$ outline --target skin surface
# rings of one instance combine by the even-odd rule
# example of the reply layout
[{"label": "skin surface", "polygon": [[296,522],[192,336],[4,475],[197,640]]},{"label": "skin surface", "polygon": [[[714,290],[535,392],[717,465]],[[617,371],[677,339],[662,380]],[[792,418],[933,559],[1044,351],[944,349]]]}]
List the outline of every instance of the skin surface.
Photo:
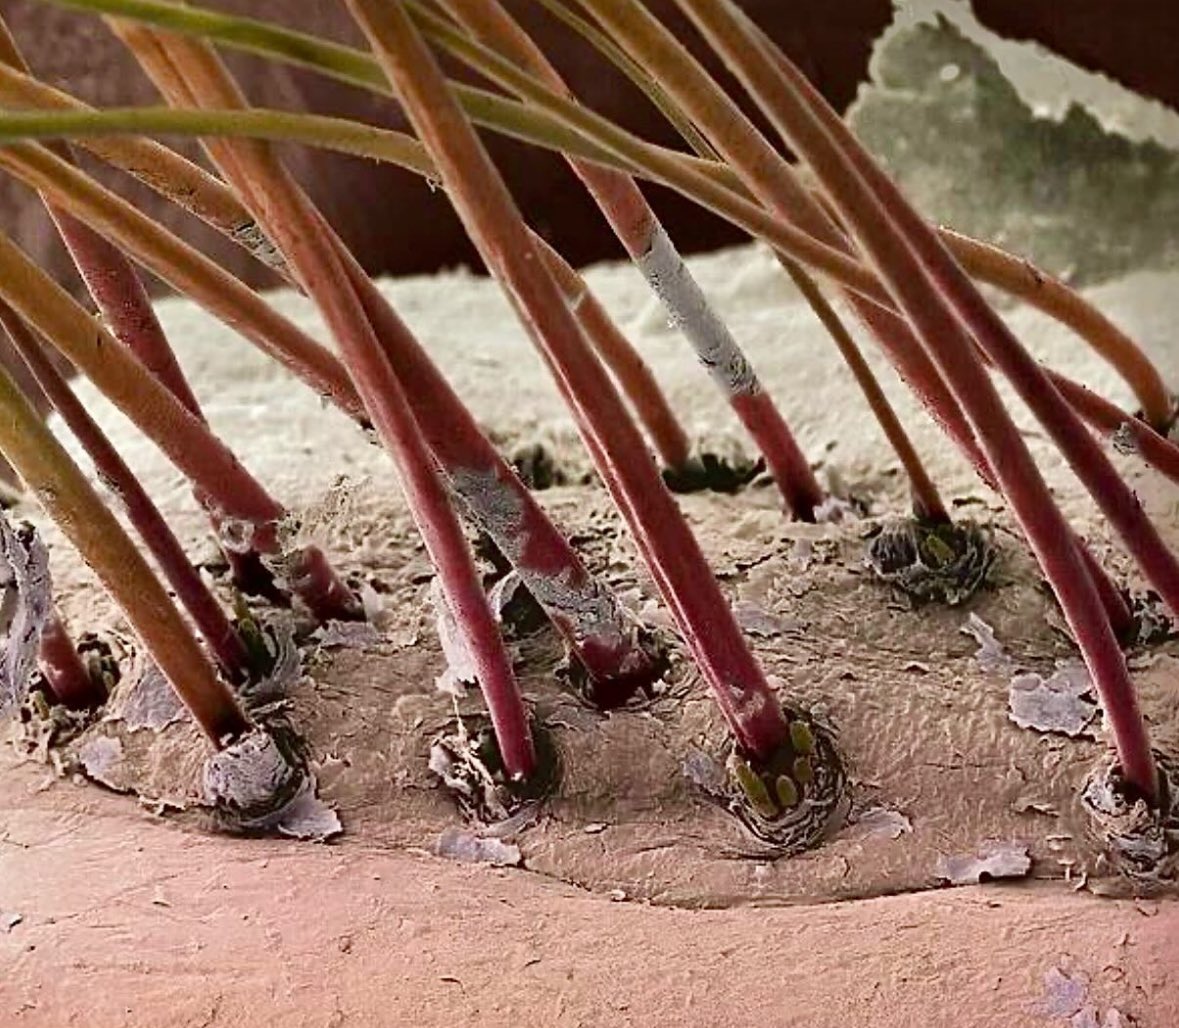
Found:
[{"label": "skin surface", "polygon": [[[1172,955],[1179,944],[1179,905],[1171,901],[1111,901],[1075,894],[1055,883],[980,886],[819,905],[694,911],[613,901],[519,870],[460,864],[419,853],[351,845],[319,847],[180,834],[102,796],[35,797],[28,781],[13,808],[10,792],[0,798],[0,815],[8,827],[0,853],[0,1020],[22,1028],[215,1025],[221,1028],[411,1024],[418,1026],[659,1026],[675,1024],[825,1028],[954,1025],[960,1028],[1063,1028],[1086,1007],[1104,1019],[1114,1010],[1135,1019],[1070,1023],[1172,1025],[1179,1019],[1179,992]],[[7,931],[7,912],[22,917]]]},{"label": "skin surface", "polygon": [[[1177,1024],[1176,899],[1097,896],[1125,885],[1104,871],[1075,793],[1104,743],[1022,730],[1008,715],[1008,672],[984,669],[962,625],[976,613],[1016,664],[1044,674],[1073,657],[1024,547],[969,469],[899,393],[898,410],[961,514],[994,525],[1002,556],[992,585],[964,607],[911,608],[864,572],[863,547],[876,518],[835,525],[789,525],[768,488],[681,500],[765,664],[789,696],[832,717],[853,774],[856,811],[877,812],[800,858],[766,860],[736,822],[689,783],[682,769],[691,747],[718,743],[721,721],[678,651],[668,697],[602,718],[556,686],[557,641],[541,632],[520,642],[525,689],[554,727],[565,778],[540,819],[513,839],[526,869],[466,865],[434,856],[444,832],[465,824],[426,768],[429,739],[452,722],[452,702],[433,686],[444,666],[408,513],[396,499],[388,459],[310,392],[288,389],[233,335],[181,303],[160,310],[212,421],[295,510],[342,568],[381,584],[378,638],[311,647],[292,711],[309,736],[322,797],[336,807],[346,833],[330,846],[209,835],[202,814],[155,816],[132,796],[73,781],[0,745],[0,1014],[1,1025],[192,1026],[512,1025],[925,1026],[1064,1028],[1090,1004],[1100,1026]],[[693,270],[737,333],[765,356],[765,382],[795,403],[805,440],[878,515],[904,509],[904,486],[871,429],[846,431],[863,406],[815,323],[766,254],[746,249],[695,260]],[[394,304],[408,310],[478,418],[495,429],[506,451],[540,440],[574,482],[588,464],[570,421],[494,284],[459,275],[383,282]],[[630,267],[596,268],[590,284],[633,333],[672,395],[710,439],[731,438],[733,422]],[[591,560],[657,626],[668,622],[600,486],[586,483],[545,490],[542,499]],[[156,733],[105,721],[77,742],[117,738],[124,758],[103,772],[109,783],[168,802],[190,802],[203,751],[191,725]],[[1179,641],[1136,652],[1136,679],[1161,748],[1179,753]],[[68,624],[106,630],[118,617],[57,533],[47,528],[56,591]],[[939,862],[973,854],[992,841],[1028,847],[1029,877],[979,887],[941,888]],[[1133,330],[1179,309],[1174,280],[1143,275],[1101,289],[1107,309]],[[1109,537],[1041,436],[1029,441],[1080,532],[1107,556]],[[1042,355],[1070,373],[1101,381],[1099,363],[1051,325],[1036,336]],[[106,423],[151,490],[167,496],[171,470],[140,438]],[[1173,487],[1128,462],[1134,485],[1175,541],[1179,534]],[[181,492],[172,491],[167,514],[195,551],[208,529]],[[1139,586],[1118,553],[1109,556],[1118,579]],[[1015,310],[1014,327],[1030,334],[1034,316]],[[275,295],[282,310],[302,302]]]}]

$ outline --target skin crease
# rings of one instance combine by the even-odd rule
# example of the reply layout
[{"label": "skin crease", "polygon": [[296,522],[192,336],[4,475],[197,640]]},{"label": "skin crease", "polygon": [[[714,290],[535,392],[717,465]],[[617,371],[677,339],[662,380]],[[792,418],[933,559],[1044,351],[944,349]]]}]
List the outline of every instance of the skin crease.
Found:
[{"label": "skin crease", "polygon": [[[412,173],[290,146],[282,151],[287,164],[370,274],[412,274],[479,262],[442,194],[434,194]],[[28,0],[9,0],[3,13],[35,73],[94,104],[158,103],[154,90],[111,34],[97,19]],[[871,43],[891,19],[891,0],[842,0],[835,18],[829,0],[742,0],[742,4],[839,110],[847,107],[866,73]],[[560,158],[530,151],[518,144],[488,136],[492,155],[534,227],[574,265],[621,256],[612,233]],[[530,0],[509,0],[507,7],[548,52],[579,96],[629,129],[663,143],[674,143],[675,135],[636,90],[581,41]],[[253,101],[265,106],[302,108],[404,128],[404,120],[386,99],[302,72],[228,52],[227,59]],[[1079,41],[1076,32],[1064,33],[1061,48],[1090,67],[1102,67],[1107,51],[1112,75],[1123,67],[1121,54],[1129,44],[1139,63],[1128,85],[1167,100],[1167,76],[1149,71],[1166,33],[1147,34],[1145,26],[1165,17],[1166,0],[1139,0],[1138,6],[1158,8],[1156,19],[1115,25],[1117,29]],[[274,286],[277,280],[231,244],[138,185],[83,156],[83,166],[255,287]],[[21,185],[0,177],[0,228],[79,297],[85,292],[44,211]],[[698,252],[741,241],[741,233],[681,199],[651,188],[653,206],[683,253]],[[361,41],[341,4],[301,4],[297,17],[286,16],[292,26],[356,45]],[[1063,33],[1048,0],[1022,0],[1015,32],[1053,44]],[[254,0],[205,0],[210,7],[282,21],[284,6]],[[1002,28],[1012,5],[993,0],[974,0],[980,17]],[[676,29],[686,28],[670,0],[649,0],[649,7]],[[1114,17],[1093,9],[1085,21],[1091,28]],[[6,343],[0,340],[0,363],[14,368]],[[701,55],[700,39],[685,31],[684,38]],[[396,210],[396,217],[373,218],[373,210]],[[184,153],[196,156],[195,144],[182,143]],[[29,381],[21,366],[14,367],[23,385]]]}]

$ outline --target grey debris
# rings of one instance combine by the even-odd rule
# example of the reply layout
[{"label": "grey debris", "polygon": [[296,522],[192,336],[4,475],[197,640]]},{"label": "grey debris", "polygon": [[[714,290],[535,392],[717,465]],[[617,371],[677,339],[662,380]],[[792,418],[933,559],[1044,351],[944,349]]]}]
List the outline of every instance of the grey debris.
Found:
[{"label": "grey debris", "polygon": [[856,513],[856,506],[848,500],[840,498],[834,495],[828,494],[814,510],[815,523],[820,524],[839,524],[847,517]]},{"label": "grey debris", "polygon": [[439,856],[464,862],[489,863],[495,866],[520,866],[522,857],[519,847],[496,838],[483,837],[463,828],[451,826],[443,830],[437,840],[435,850]]},{"label": "grey debris", "polygon": [[1122,422],[1110,437],[1111,445],[1118,453],[1129,456],[1133,456],[1139,452],[1139,446],[1134,431],[1134,426],[1128,422]]},{"label": "grey debris", "polygon": [[1130,796],[1116,760],[1106,760],[1088,776],[1081,792],[1082,804],[1094,822],[1094,828],[1114,866],[1145,892],[1179,879],[1179,766],[1165,756],[1155,752],[1159,773],[1167,780],[1165,793],[1171,800],[1169,810],[1157,811],[1140,798]]},{"label": "grey debris", "polygon": [[1116,1008],[1108,1008],[1102,1018],[1097,1006],[1090,1002],[1088,977],[1082,973],[1069,974],[1056,966],[1044,974],[1045,999],[1041,1009],[1045,1016],[1066,1021],[1069,1028],[1132,1028],[1134,1021]]},{"label": "grey debris", "polygon": [[1054,966],[1044,974],[1045,997],[1043,1011],[1047,1016],[1062,1018],[1071,1018],[1085,1007],[1088,997],[1089,984],[1086,976],[1082,974],[1071,975]]},{"label": "grey debris", "polygon": [[1044,732],[1060,733],[1074,738],[1085,733],[1099,711],[1098,704],[1089,697],[1092,685],[1088,671],[1082,664],[1063,665],[1047,678],[1034,673],[1017,675],[1010,681],[1009,696],[1009,716],[1019,727]]},{"label": "grey debris", "polygon": [[205,763],[203,779],[205,798],[217,811],[225,825],[232,830],[255,832],[275,831],[296,838],[322,841],[340,833],[342,829],[337,814],[316,797],[317,781],[306,765],[293,732],[283,724],[255,729],[212,756]]},{"label": "grey debris", "polygon": [[439,737],[431,746],[428,768],[442,780],[443,784],[453,795],[459,806],[481,822],[499,825],[512,819],[513,800],[510,788],[493,773],[480,754],[482,734],[475,738],[471,738],[460,718],[456,733]]},{"label": "grey debris", "polygon": [[478,678],[476,665],[446,600],[439,580],[435,577],[430,584],[430,597],[435,609],[438,636],[446,663],[445,669],[436,679],[435,684],[440,692],[460,698],[464,697],[468,686],[477,684]]},{"label": "grey debris", "polygon": [[447,746],[440,742],[435,742],[431,748],[428,761],[428,769],[441,780],[446,788],[470,797],[473,791],[465,776],[461,774],[453,751]]},{"label": "grey debris", "polygon": [[278,833],[302,840],[322,842],[341,834],[343,830],[340,820],[334,809],[316,795],[316,782],[314,776],[310,776],[307,785],[283,810],[275,825]]},{"label": "grey debris", "polygon": [[366,649],[379,643],[382,638],[381,634],[371,622],[367,621],[330,621],[316,629],[310,637],[321,649],[343,648],[354,649]]},{"label": "grey debris", "polygon": [[277,809],[293,799],[300,790],[305,776],[305,767],[269,731],[258,727],[212,755],[205,762],[203,780],[205,796],[210,803],[240,813],[243,823],[249,825],[263,818],[272,819]]},{"label": "grey debris", "polygon": [[1136,643],[1140,646],[1151,646],[1175,638],[1179,633],[1179,625],[1172,618],[1167,606],[1153,590],[1132,596],[1131,605],[1136,627]]},{"label": "grey debris", "polygon": [[380,624],[385,613],[386,603],[383,598],[369,582],[363,580],[357,590],[362,606],[365,617],[365,623],[376,625]]},{"label": "grey debris", "polygon": [[17,926],[23,922],[23,915],[16,912],[8,912],[0,911],[0,926],[6,933],[10,932]]},{"label": "grey debris", "polygon": [[983,842],[977,853],[942,857],[938,862],[935,871],[935,876],[955,886],[974,884],[995,879],[1024,877],[1030,872],[1031,860],[1026,843],[1010,841]]},{"label": "grey debris", "polygon": [[997,640],[993,628],[977,614],[971,612],[960,629],[962,633],[971,637],[977,642],[979,647],[976,653],[976,659],[983,672],[999,674],[1010,674],[1014,669],[1014,663]]},{"label": "grey debris", "polygon": [[289,695],[302,678],[302,658],[295,640],[293,623],[285,619],[271,621],[260,626],[262,638],[272,660],[270,672],[257,681],[249,683],[242,688],[242,695],[249,709],[259,709],[262,705],[283,699]]},{"label": "grey debris", "polygon": [[0,602],[0,630],[5,636],[0,662],[0,717],[9,714],[23,703],[28,693],[31,677],[35,670],[42,629],[51,611],[51,584],[46,547],[31,525],[22,524],[14,528],[0,511],[0,589],[4,590]]},{"label": "grey debris", "polygon": [[804,572],[809,570],[811,563],[815,556],[815,543],[811,538],[801,537],[795,540],[790,557],[791,565]]},{"label": "grey debris", "polygon": [[780,618],[754,602],[747,600],[738,600],[733,605],[733,613],[740,627],[749,635],[765,638],[776,637],[793,628],[797,628],[798,622]]},{"label": "grey debris", "polygon": [[157,666],[144,651],[137,651],[131,671],[116,687],[114,694],[108,702],[108,712],[103,719],[107,721],[121,721],[129,731],[148,729],[158,732],[190,716],[175,691]]},{"label": "grey debris", "polygon": [[1060,817],[1059,808],[1049,801],[1032,796],[1024,796],[1015,800],[1012,804],[1012,809],[1018,814],[1036,814],[1048,817]]},{"label": "grey debris", "polygon": [[505,612],[516,597],[518,591],[524,588],[523,581],[517,571],[512,570],[494,583],[488,593],[488,602],[498,622],[503,623],[505,619]]},{"label": "grey debris", "polygon": [[894,840],[905,834],[910,834],[913,830],[911,820],[900,811],[880,806],[866,810],[854,817],[851,822],[853,829],[858,836]]},{"label": "grey debris", "polygon": [[707,794],[716,797],[724,796],[728,788],[728,775],[723,765],[709,754],[698,748],[691,748],[682,762],[682,772],[687,779]]},{"label": "grey debris", "polygon": [[97,735],[79,746],[76,755],[85,775],[92,780],[115,791],[126,792],[126,787],[117,772],[121,769],[124,753],[121,740],[115,736]]},{"label": "grey debris", "polygon": [[509,839],[536,823],[540,815],[540,805],[536,803],[525,803],[518,811],[503,819],[486,825],[481,831],[481,835],[486,838]]}]

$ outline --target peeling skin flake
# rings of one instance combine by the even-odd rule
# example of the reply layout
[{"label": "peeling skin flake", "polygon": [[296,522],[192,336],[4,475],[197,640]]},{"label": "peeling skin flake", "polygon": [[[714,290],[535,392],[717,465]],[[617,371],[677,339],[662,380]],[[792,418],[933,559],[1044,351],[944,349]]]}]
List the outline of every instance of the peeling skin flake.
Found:
[{"label": "peeling skin flake", "polygon": [[126,785],[115,775],[122,763],[124,754],[121,741],[117,737],[100,735],[89,740],[78,748],[77,758],[88,778],[115,791],[126,792]]},{"label": "peeling skin flake", "polygon": [[856,816],[852,822],[858,833],[866,837],[883,838],[894,840],[905,834],[909,834],[913,832],[912,824],[908,817],[899,811],[883,807],[874,807]]},{"label": "peeling skin flake", "polygon": [[22,704],[28,693],[30,678],[35,669],[42,629],[51,609],[51,589],[47,550],[32,526],[22,525],[14,528],[0,511],[0,586],[4,591],[0,607],[6,637],[0,657],[0,716],[4,716]]},{"label": "peeling skin flake", "polygon": [[465,697],[467,688],[478,683],[477,666],[447,602],[439,579],[435,577],[430,582],[430,597],[435,609],[437,633],[446,663],[445,669],[434,681],[439,691],[460,698]]},{"label": "peeling skin flake", "polygon": [[1022,728],[1028,728],[1043,732],[1052,732],[1074,737],[1084,734],[1100,709],[1095,701],[1086,698],[1091,692],[1092,685],[1088,670],[1082,665],[1069,665],[1058,668],[1048,679],[1033,673],[1018,675],[1011,680],[1009,694],[1010,718]]},{"label": "peeling skin flake", "polygon": [[1080,972],[1069,974],[1056,966],[1044,974],[1045,997],[1042,1009],[1045,1016],[1065,1020],[1070,1028],[1129,1028],[1135,1023],[1115,1007],[1108,1008],[1103,1018],[1097,1006],[1089,1000],[1089,977]]},{"label": "peeling skin flake", "polygon": [[1044,732],[1053,732],[1075,737],[1085,734],[1099,711],[1098,705],[1091,697],[1092,685],[1088,670],[1081,664],[1062,665],[1046,678],[1036,673],[1014,674],[1017,665],[997,640],[991,626],[972,612],[959,630],[974,639],[979,645],[975,658],[985,673],[1012,675],[1009,686],[1009,717],[1018,727]]},{"label": "peeling skin flake", "polygon": [[381,643],[382,635],[370,621],[338,621],[334,620],[318,627],[310,636],[321,649],[344,648],[357,648],[361,649]]},{"label": "peeling skin flake", "polygon": [[1014,663],[997,640],[992,627],[978,615],[971,612],[959,631],[973,638],[980,645],[975,657],[983,671],[990,673],[1009,673],[1014,670]]},{"label": "peeling skin flake", "polygon": [[500,866],[520,866],[522,857],[519,847],[492,837],[484,837],[462,828],[452,826],[445,829],[440,835],[436,844],[437,855],[450,859],[466,862],[482,862]]},{"label": "peeling skin flake", "polygon": [[935,870],[935,876],[955,886],[974,884],[995,879],[1025,877],[1032,867],[1027,844],[1018,842],[990,842],[982,845],[977,853],[944,857],[939,860]]},{"label": "peeling skin flake", "polygon": [[138,652],[131,673],[120,682],[107,705],[106,721],[121,721],[129,731],[148,729],[158,732],[190,716],[172,687],[155,664],[145,652]]},{"label": "peeling skin flake", "polygon": [[797,621],[786,621],[757,604],[747,600],[739,600],[733,604],[733,612],[741,628],[747,633],[755,636],[769,638],[781,635],[786,630],[798,627]]},{"label": "peeling skin flake", "polygon": [[315,795],[315,781],[312,776],[307,786],[283,811],[275,826],[280,834],[303,840],[314,841],[324,841],[342,833],[342,825],[336,812],[326,803]]},{"label": "peeling skin flake", "polygon": [[1088,978],[1081,974],[1069,975],[1056,966],[1044,974],[1045,998],[1044,1011],[1048,1016],[1064,1018],[1070,1018],[1082,1009],[1088,999]]}]

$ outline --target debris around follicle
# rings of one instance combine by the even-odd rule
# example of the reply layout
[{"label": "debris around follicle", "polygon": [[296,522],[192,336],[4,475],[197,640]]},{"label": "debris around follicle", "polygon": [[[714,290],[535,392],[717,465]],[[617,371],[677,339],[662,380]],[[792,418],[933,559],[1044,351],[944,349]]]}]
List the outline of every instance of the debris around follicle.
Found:
[{"label": "debris around follicle", "polygon": [[[267,706],[285,700],[303,678],[303,656],[296,642],[292,620],[283,612],[266,622],[251,618],[254,634],[251,649],[255,655],[256,667],[252,678],[241,686],[239,692],[242,701],[248,711],[259,711],[264,718]],[[360,627],[364,623],[331,621],[320,627],[329,630],[334,626],[353,625]]]},{"label": "debris around follicle", "polygon": [[510,463],[522,482],[531,490],[540,491],[568,484],[570,479],[560,467],[549,449],[541,443],[531,443],[520,446],[511,454]]},{"label": "debris around follicle", "polygon": [[667,691],[667,677],[671,670],[671,647],[661,633],[646,627],[640,627],[635,637],[636,649],[646,657],[642,662],[636,661],[632,672],[623,671],[610,680],[599,680],[592,677],[576,654],[569,650],[555,668],[555,677],[577,697],[596,710],[641,709]]},{"label": "debris around follicle", "polygon": [[1154,646],[1179,637],[1179,626],[1172,617],[1168,607],[1158,594],[1151,589],[1143,593],[1137,593],[1131,596],[1130,602],[1134,628],[1132,638],[1129,642],[1139,646]]},{"label": "debris around follicle", "polygon": [[20,708],[28,695],[36,670],[41,634],[51,610],[51,586],[48,562],[48,551],[33,527],[26,522],[12,527],[5,515],[0,512],[0,635],[4,636],[3,651],[0,655],[0,717]]},{"label": "debris around follicle", "polygon": [[509,779],[504,769],[497,741],[490,725],[483,725],[471,732],[462,717],[458,717],[454,729],[437,737],[430,747],[429,768],[451,794],[464,814],[472,821],[485,825],[495,825],[521,818],[527,819],[527,813],[555,784],[558,771],[556,754],[548,733],[533,725],[533,736],[538,758],[537,771],[530,780],[521,782]]},{"label": "debris around follicle", "polygon": [[996,552],[988,532],[971,521],[963,521],[953,524],[932,524],[910,519],[884,526],[869,544],[867,563],[879,578],[898,589],[915,602],[941,602],[951,606],[959,605],[968,599],[982,586],[995,559]]},{"label": "debris around follicle", "polygon": [[316,780],[309,768],[302,745],[292,729],[277,720],[266,727],[257,727],[210,756],[205,762],[203,782],[206,801],[212,806],[220,824],[226,830],[250,834],[276,832],[297,838],[324,841],[342,832],[338,816],[316,796]]},{"label": "debris around follicle", "polygon": [[1160,805],[1155,809],[1128,786],[1115,759],[1109,757],[1089,775],[1082,789],[1081,800],[1092,820],[1092,827],[1113,867],[1127,877],[1136,889],[1147,892],[1174,885],[1179,879],[1179,763],[1166,755],[1155,752],[1160,782]]},{"label": "debris around follicle", "polygon": [[548,622],[545,612],[527,588],[518,572],[512,570],[496,580],[488,591],[488,602],[506,638],[513,639],[522,638],[536,632]]},{"label": "debris around follicle", "polygon": [[849,808],[846,774],[831,730],[816,717],[783,705],[790,726],[789,737],[769,761],[759,761],[731,742],[719,762],[702,751],[694,751],[684,765],[684,772],[702,791],[734,814],[759,841],[769,844],[778,855],[800,852],[814,846],[843,822]]},{"label": "debris around follicle", "polygon": [[69,770],[61,752],[62,747],[81,735],[93,721],[93,711],[73,711],[59,704],[52,704],[40,690],[33,690],[19,710],[19,725],[13,739],[14,746],[22,756],[39,763],[50,764],[58,776],[65,776]]}]

